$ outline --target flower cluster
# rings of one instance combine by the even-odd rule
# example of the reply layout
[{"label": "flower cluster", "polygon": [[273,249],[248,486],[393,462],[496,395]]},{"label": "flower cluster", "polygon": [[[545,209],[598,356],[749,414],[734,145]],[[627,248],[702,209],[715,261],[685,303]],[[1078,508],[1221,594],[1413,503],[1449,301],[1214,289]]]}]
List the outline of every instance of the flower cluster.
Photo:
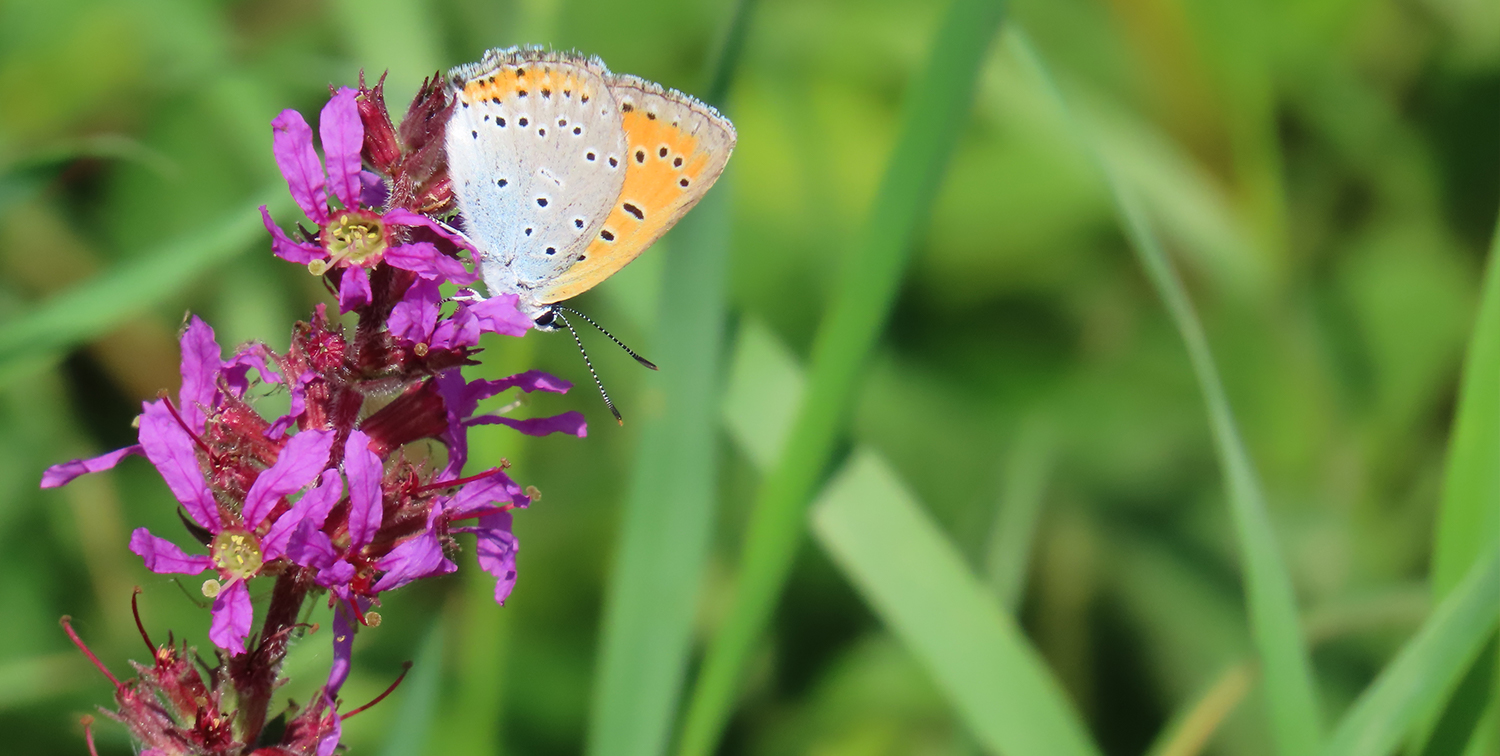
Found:
[{"label": "flower cluster", "polygon": [[[117,685],[115,713],[152,756],[239,754],[325,756],[337,748],[341,726],[338,692],[347,675],[355,629],[376,624],[381,594],[420,579],[453,572],[459,532],[475,535],[478,566],[496,578],[495,599],[502,604],[515,584],[517,547],[510,511],[528,506],[536,494],[510,479],[505,459],[465,477],[469,427],[501,423],[525,434],[587,433],[580,413],[525,419],[477,412],[480,401],[509,390],[565,393],[571,384],[534,370],[498,380],[465,380],[459,367],[473,363],[481,333],[521,336],[532,326],[510,295],[482,299],[463,288],[445,299],[441,286],[467,287],[477,280],[462,236],[431,216],[452,206],[442,155],[442,128],[452,104],[436,79],[424,85],[398,131],[387,116],[380,87],[336,90],[320,115],[321,162],[306,120],[290,109],[273,120],[274,155],[295,201],[317,230],[286,234],[261,207],[274,254],[320,275],[337,298],[339,311],[358,318],[351,334],[319,304],[310,320],[294,325],[290,346],[281,354],[260,343],[245,344],[226,357],[208,323],[192,316],[181,334],[181,390],[142,405],[137,443],[95,458],[60,463],[44,472],[42,487],[55,487],[140,454],[155,466],[178,503],[187,538],[167,538],[141,527],[131,535],[130,548],[153,573],[207,576],[201,591],[213,600],[209,639],[220,649],[218,666],[205,681],[174,641],[153,649],[153,666],[137,665],[138,678]],[[334,607],[334,661],[321,695],[291,720],[278,745],[258,747],[270,699],[301,606],[321,595]],[[279,417],[264,417],[252,404],[267,389],[287,392],[291,408]],[[261,577],[275,580],[258,634],[249,583]],[[433,442],[446,449],[446,456],[426,453]]]}]

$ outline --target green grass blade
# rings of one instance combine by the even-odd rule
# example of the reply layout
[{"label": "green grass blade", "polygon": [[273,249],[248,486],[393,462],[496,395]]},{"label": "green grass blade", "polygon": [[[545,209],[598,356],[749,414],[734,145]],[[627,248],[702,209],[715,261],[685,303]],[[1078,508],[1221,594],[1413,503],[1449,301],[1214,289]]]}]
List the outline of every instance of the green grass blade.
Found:
[{"label": "green grass blade", "polygon": [[1486,270],[1480,307],[1468,351],[1446,469],[1443,497],[1438,519],[1432,567],[1433,594],[1440,599],[1447,594],[1479,556],[1500,538],[1500,448],[1500,424],[1494,421],[1500,414],[1500,222],[1496,226]]},{"label": "green grass blade", "polygon": [[1254,666],[1246,661],[1227,668],[1200,696],[1194,699],[1171,719],[1147,751],[1147,756],[1195,756],[1205,750],[1213,736],[1251,690],[1256,678]]},{"label": "green grass blade", "polygon": [[1357,756],[1391,753],[1430,710],[1431,703],[1458,682],[1500,619],[1500,548],[1492,548],[1486,558],[1476,561],[1467,574],[1351,708],[1337,728],[1324,752],[1325,756]]},{"label": "green grass blade", "polygon": [[1421,751],[1422,756],[1441,756],[1445,754],[1463,753],[1467,744],[1474,740],[1475,731],[1486,715],[1486,708],[1495,680],[1497,650],[1500,651],[1500,634],[1492,633],[1484,649],[1465,675],[1455,691],[1447,708],[1443,713],[1425,747]]},{"label": "green grass blade", "polygon": [[257,207],[267,203],[274,216],[290,212],[293,203],[283,186],[263,193],[259,202],[246,205],[165,246],[155,252],[116,267],[52,297],[35,307],[26,315],[0,327],[0,374],[13,376],[21,374],[13,366],[51,356],[106,333],[124,319],[179,293],[201,274],[261,241],[268,250],[270,244]]},{"label": "green grass blade", "polygon": [[912,242],[936,194],[952,148],[966,121],[979,68],[1003,15],[1003,3],[993,0],[954,0],[932,45],[925,69],[910,85],[902,120],[902,130],[873,205],[864,234],[853,250],[814,342],[807,393],[787,445],[758,495],[747,531],[733,602],[727,619],[710,644],[684,727],[681,751],[685,756],[704,756],[712,752],[732,708],[746,660],[772,615],[801,540],[805,509],[823,475],[838,438],[866,360],[880,334],[910,256]]},{"label": "green grass blade", "polygon": [[[654,356],[660,362],[659,386],[665,403],[659,416],[643,417],[642,440],[622,518],[621,530],[602,620],[601,644],[586,750],[598,756],[658,756],[668,750],[691,651],[693,622],[717,509],[717,473],[723,340],[727,308],[731,176],[726,176],[673,231],[666,257]],[[741,49],[752,2],[739,0],[733,10],[725,40],[708,74],[708,101],[722,105]]]},{"label": "green grass blade", "polygon": [[1023,426],[1004,464],[1003,490],[985,553],[985,573],[993,590],[1006,610],[1015,613],[1023,596],[1032,553],[1032,547],[1054,462],[1056,442],[1053,431],[1040,420],[1034,419]]},{"label": "green grass blade", "polygon": [[1017,50],[1056,101],[1080,143],[1096,159],[1106,181],[1125,234],[1182,337],[1207,408],[1215,446],[1226,481],[1227,494],[1237,536],[1252,633],[1265,680],[1265,690],[1278,752],[1284,756],[1313,753],[1320,741],[1319,708],[1307,649],[1302,638],[1295,595],[1288,570],[1280,555],[1258,478],[1242,439],[1205,334],[1189,298],[1134,190],[1119,178],[1109,158],[1097,148],[1098,141],[1072,115],[1064,97],[1033,48],[1021,33],[1016,33]]},{"label": "green grass blade", "polygon": [[998,606],[989,590],[971,573],[960,554],[925,513],[882,458],[870,451],[859,451],[829,485],[811,512],[814,536],[894,634],[923,663],[978,740],[992,751],[1010,756],[1072,756],[1099,753],[1067,697],[1013,619]]},{"label": "green grass blade", "polygon": [[[1466,358],[1446,465],[1443,493],[1437,519],[1431,569],[1432,592],[1435,600],[1444,597],[1477,556],[1500,539],[1500,443],[1500,383],[1500,218],[1496,222],[1477,316]],[[1466,685],[1455,691],[1444,712],[1433,711],[1429,718],[1436,720],[1432,740],[1445,743],[1468,737],[1472,718],[1458,715],[1494,706],[1497,698],[1490,686]],[[1494,657],[1479,658],[1475,663],[1493,667]],[[1478,671],[1472,670],[1465,678],[1474,678]],[[1456,733],[1453,728],[1468,728]]]},{"label": "green grass blade", "polygon": [[422,644],[408,676],[396,693],[402,697],[381,753],[385,756],[406,756],[422,752],[423,744],[427,741],[438,710],[439,684],[441,677],[443,634],[441,622],[434,622]]}]

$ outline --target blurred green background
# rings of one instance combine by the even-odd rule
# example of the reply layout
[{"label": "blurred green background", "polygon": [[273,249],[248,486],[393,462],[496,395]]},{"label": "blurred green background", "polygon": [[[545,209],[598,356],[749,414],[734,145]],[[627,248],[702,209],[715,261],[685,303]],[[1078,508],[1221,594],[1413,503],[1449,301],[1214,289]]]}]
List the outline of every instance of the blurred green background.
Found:
[{"label": "blurred green background", "polygon": [[[1453,497],[1449,452],[1500,197],[1500,4],[1492,0],[1016,0],[952,92],[941,88],[966,50],[944,4],[895,0],[58,0],[0,1],[0,751],[17,754],[83,754],[79,716],[110,700],[110,687],[70,645],[56,622],[64,613],[119,675],[146,655],[130,617],[130,589],[139,584],[146,628],[207,648],[207,611],[125,550],[129,530],[179,533],[169,492],[143,460],[56,491],[36,490],[43,467],[125,445],[140,401],[176,389],[176,339],[185,311],[209,320],[222,342],[286,346],[291,323],[330,298],[306,271],[271,256],[254,207],[287,195],[271,158],[269,119],[293,106],[312,119],[332,85],[387,70],[392,113],[400,113],[425,74],[477,59],[487,47],[537,42],[599,55],[613,68],[711,98],[716,65],[740,143],[720,186],[659,247],[575,303],[663,368],[644,371],[596,335],[582,334],[627,423],[616,428],[591,386],[571,340],[564,334],[485,342],[484,365],[469,372],[492,378],[536,366],[576,382],[568,396],[529,399],[529,413],[581,410],[590,417],[589,438],[520,439],[499,426],[475,429],[476,466],[505,455],[544,498],[519,517],[520,579],[502,610],[464,553],[460,573],[391,594],[381,625],[360,633],[347,701],[353,706],[383,690],[409,658],[418,664],[397,693],[350,721],[351,754],[649,754],[678,732],[709,639],[736,620],[733,589],[757,496],[797,414],[820,323],[844,291],[871,291],[870,327],[892,309],[870,355],[846,360],[858,370],[809,473],[876,470],[873,494],[819,498],[819,529],[780,544],[796,550],[767,632],[752,637],[718,750],[726,755],[1051,753],[1050,747],[989,735],[974,706],[923,647],[970,656],[942,619],[881,602],[839,528],[838,512],[914,515],[949,570],[891,551],[895,568],[981,586],[995,629],[1013,612],[1026,637],[990,634],[1005,649],[1030,642],[1100,753],[1272,754],[1275,718],[1242,588],[1243,525],[1233,517],[1202,391],[1174,322],[1115,213],[1122,196],[1134,197],[1199,310],[1293,590],[1325,735],[1432,614],[1439,503]],[[1472,753],[1497,752],[1493,648],[1473,666],[1453,754],[1490,698]],[[320,683],[328,662],[326,630],[292,651],[286,695],[300,702]],[[1457,677],[1433,678],[1417,724],[1386,741],[1420,754]],[[889,296],[858,281],[885,241],[911,254]],[[131,753],[122,727],[96,727],[102,754]],[[1500,538],[1500,521],[1478,517],[1470,539]],[[906,198],[911,245],[888,211]],[[665,637],[663,658],[630,645]],[[892,617],[939,619],[923,630]]]}]

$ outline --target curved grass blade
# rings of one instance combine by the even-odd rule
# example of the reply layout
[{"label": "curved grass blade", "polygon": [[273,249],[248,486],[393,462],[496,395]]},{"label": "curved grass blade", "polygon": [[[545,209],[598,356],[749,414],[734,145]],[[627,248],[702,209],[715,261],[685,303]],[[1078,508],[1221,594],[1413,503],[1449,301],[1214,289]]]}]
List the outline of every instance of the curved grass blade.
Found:
[{"label": "curved grass blade", "polygon": [[1476,561],[1461,581],[1354,704],[1334,732],[1323,756],[1357,756],[1392,752],[1431,709],[1431,703],[1454,685],[1472,662],[1500,619],[1500,548],[1491,548],[1485,558]]},{"label": "curved grass blade", "polygon": [[1220,726],[1234,711],[1253,687],[1256,675],[1253,665],[1247,661],[1227,668],[1202,695],[1195,699],[1169,721],[1147,752],[1147,756],[1196,756],[1204,751]]},{"label": "curved grass blade", "polygon": [[1063,95],[1026,37],[1018,29],[1014,36],[1017,52],[1056,102],[1079,144],[1095,159],[1108,186],[1124,232],[1183,339],[1205,401],[1236,530],[1253,637],[1263,671],[1267,701],[1278,751],[1283,756],[1313,753],[1320,741],[1319,709],[1308,653],[1301,633],[1296,600],[1288,570],[1281,557],[1258,478],[1241,437],[1202,326],[1182,284],[1133,189],[1120,179],[1108,156],[1097,148],[1098,142],[1073,115]]},{"label": "curved grass blade", "polygon": [[405,756],[422,752],[422,746],[427,740],[436,716],[442,658],[443,634],[442,623],[438,621],[433,623],[420,647],[408,678],[399,692],[403,696],[381,753],[385,756]]},{"label": "curved grass blade", "polygon": [[682,756],[706,756],[713,750],[734,703],[747,658],[768,623],[800,545],[806,507],[823,476],[849,410],[865,362],[881,332],[909,258],[913,240],[933,200],[960,129],[965,125],[978,71],[1002,18],[1004,5],[997,0],[954,0],[930,49],[925,69],[911,84],[902,115],[902,130],[873,206],[864,234],[849,256],[832,303],[819,328],[813,349],[807,391],[787,446],[757,496],[746,535],[733,602],[727,620],[713,638],[694,690],[681,741]]},{"label": "curved grass blade", "polygon": [[[665,403],[660,415],[644,418],[641,444],[622,518],[621,530],[602,620],[601,644],[586,752],[600,756],[656,756],[667,752],[692,648],[692,626],[716,517],[723,338],[726,320],[730,233],[729,202],[732,176],[726,176],[676,228],[667,249],[654,357],[664,366],[658,378]],[[736,0],[721,49],[709,69],[708,102],[722,106],[743,43],[752,2]]]},{"label": "curved grass blade", "polygon": [[[1500,218],[1497,221],[1484,279],[1481,301],[1465,362],[1458,404],[1448,453],[1443,492],[1436,527],[1431,574],[1432,589],[1435,599],[1443,598],[1480,552],[1500,540],[1500,424],[1494,420],[1500,416]],[[1487,707],[1494,712],[1500,700],[1490,685],[1461,685],[1437,722],[1430,744],[1466,740],[1473,729],[1474,716],[1460,716],[1460,712],[1478,713]],[[1487,653],[1474,663],[1488,669],[1471,671],[1467,679],[1494,675],[1495,653]]]},{"label": "curved grass blade", "polygon": [[136,314],[179,292],[201,274],[267,238],[257,207],[262,204],[270,206],[273,215],[289,213],[293,204],[284,187],[279,186],[273,191],[263,192],[260,200],[237,209],[141,258],[123,263],[46,300],[26,315],[0,327],[0,375],[13,377],[21,373],[14,367],[43,360],[106,333],[126,317]]},{"label": "curved grass blade", "polygon": [[987,587],[973,575],[956,549],[925,513],[885,461],[875,452],[860,450],[829,485],[812,510],[813,535],[883,621],[928,670],[976,738],[991,751],[1012,756],[1085,756],[1099,753],[1062,689],[1009,613],[1002,610]]}]

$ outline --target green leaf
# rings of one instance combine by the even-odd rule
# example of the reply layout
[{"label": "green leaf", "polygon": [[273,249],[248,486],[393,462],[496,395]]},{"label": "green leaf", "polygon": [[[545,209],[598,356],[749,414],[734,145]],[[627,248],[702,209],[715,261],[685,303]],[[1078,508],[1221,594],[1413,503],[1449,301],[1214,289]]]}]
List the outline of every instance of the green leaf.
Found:
[{"label": "green leaf", "polygon": [[713,751],[736,699],[747,658],[770,620],[801,541],[805,509],[821,480],[842,430],[869,355],[881,333],[910,256],[910,250],[940,184],[950,153],[967,118],[977,74],[1003,15],[1004,4],[995,0],[954,0],[931,47],[924,71],[911,83],[904,107],[901,131],[863,233],[848,258],[831,305],[819,327],[812,353],[807,390],[788,444],[757,496],[746,534],[734,596],[727,620],[712,640],[695,689],[682,736],[681,753],[685,756],[704,756]]},{"label": "green leaf", "polygon": [[[661,414],[644,417],[640,448],[623,513],[619,543],[604,603],[600,653],[589,727],[587,752],[601,756],[657,756],[668,749],[692,646],[692,630],[717,509],[717,473],[723,337],[727,308],[731,175],[727,175],[674,230],[666,254],[656,337]],[[726,37],[709,72],[708,101],[722,104],[739,54],[751,3],[736,1]]]},{"label": "green leaf", "polygon": [[1253,687],[1256,674],[1253,666],[1246,661],[1227,668],[1203,693],[1174,715],[1147,751],[1147,756],[1194,756],[1203,752],[1220,726],[1234,711]]},{"label": "green leaf", "polygon": [[427,740],[438,710],[439,684],[441,677],[443,635],[442,622],[433,623],[420,647],[410,672],[396,694],[401,696],[400,705],[396,711],[382,751],[383,756],[405,756],[422,752],[422,746]]},{"label": "green leaf", "polygon": [[1408,733],[1430,710],[1431,704],[1460,679],[1500,619],[1500,548],[1492,548],[1485,558],[1475,562],[1466,575],[1351,708],[1333,734],[1323,756],[1354,756],[1388,753],[1395,749]]},{"label": "green leaf", "polygon": [[10,379],[23,374],[21,366],[43,364],[65,350],[105,334],[125,319],[178,294],[199,276],[259,242],[269,243],[257,206],[268,204],[273,215],[289,212],[293,203],[283,186],[262,193],[261,200],[225,215],[150,254],[117,266],[52,297],[19,318],[0,327],[0,375]]},{"label": "green leaf", "polygon": [[1067,756],[1099,753],[1065,694],[1011,616],[1001,608],[883,459],[872,451],[859,451],[827,487],[811,514],[816,539],[889,628],[926,667],[975,736],[992,751],[1010,756]]},{"label": "green leaf", "polygon": [[1319,708],[1307,651],[1300,628],[1297,605],[1290,576],[1280,553],[1266,507],[1264,493],[1246,449],[1205,334],[1188,295],[1133,187],[1121,180],[1110,155],[1103,153],[1087,125],[1075,119],[1062,93],[1025,36],[1018,30],[1014,37],[1018,54],[1027,62],[1045,90],[1051,93],[1082,147],[1097,160],[1127,238],[1182,337],[1206,405],[1237,536],[1253,638],[1264,675],[1265,689],[1278,751],[1283,756],[1313,753],[1320,741]]},{"label": "green leaf", "polygon": [[1014,613],[1023,597],[1032,548],[1056,454],[1055,432],[1041,420],[1033,418],[1023,426],[1004,464],[1003,490],[986,549],[985,570],[990,584],[1005,610]]}]

